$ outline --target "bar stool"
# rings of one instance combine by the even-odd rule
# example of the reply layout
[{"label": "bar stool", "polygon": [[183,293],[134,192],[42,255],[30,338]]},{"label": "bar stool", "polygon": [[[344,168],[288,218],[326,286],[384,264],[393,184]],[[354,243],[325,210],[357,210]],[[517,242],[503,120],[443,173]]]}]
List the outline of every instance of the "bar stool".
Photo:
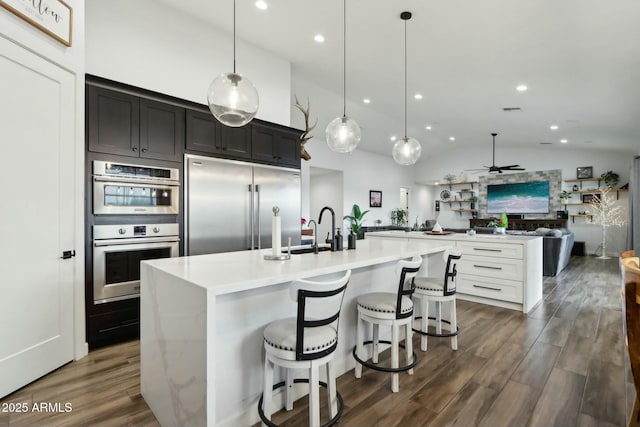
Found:
[{"label": "bar stool", "polygon": [[[415,291],[414,296],[421,309],[421,316],[418,316],[414,319],[420,319],[420,329],[413,329],[413,331],[422,335],[421,340],[421,351],[427,351],[427,336],[442,337],[451,337],[451,346],[452,350],[457,350],[457,337],[459,330],[457,326],[456,305],[456,288],[457,262],[462,257],[460,253],[447,251],[445,254],[446,264],[444,276],[444,280],[434,277],[415,277]],[[442,319],[442,302],[449,302],[450,306],[450,321]],[[429,317],[429,302],[435,301],[436,317]],[[428,331],[429,320],[436,320],[436,332],[432,333]],[[442,333],[442,322],[449,324],[449,333]]]},{"label": "bar stool", "polygon": [[[341,417],[344,405],[341,397],[336,390],[336,378],[333,366],[333,358],[338,342],[338,327],[340,310],[351,271],[348,270],[338,278],[325,276],[323,281],[317,278],[292,282],[289,295],[297,304],[297,316],[272,322],[264,330],[265,363],[264,370],[264,391],[258,403],[258,412],[264,425],[271,427],[276,425],[270,421],[273,410],[272,391],[285,386],[286,409],[290,411],[293,407],[293,398],[291,390],[294,383],[309,383],[309,426],[320,427],[319,384],[328,390],[328,403],[331,419],[322,427],[332,425]],[[274,373],[274,364],[286,369],[286,381],[273,385]],[[293,379],[294,369],[309,369],[309,378]],[[319,382],[319,368],[326,364],[327,383]]]},{"label": "bar stool", "polygon": [[[422,257],[414,256],[412,260],[402,260],[397,263],[395,272],[399,279],[397,293],[386,293],[380,292],[365,294],[357,298],[357,309],[358,313],[357,328],[357,344],[353,350],[353,355],[356,361],[355,372],[356,379],[361,377],[363,365],[374,370],[392,373],[391,392],[399,392],[399,372],[407,371],[413,375],[413,369],[418,360],[412,345],[412,326],[414,306],[411,296],[414,291],[414,284],[413,279],[422,264]],[[391,368],[378,366],[378,351],[379,343],[391,344]],[[379,340],[379,325],[391,326],[391,341]],[[368,341],[364,340],[365,321],[373,324],[373,339]],[[399,366],[399,346],[405,347],[406,353],[406,362],[405,366]],[[372,354],[371,363],[362,359],[365,355],[365,345],[372,344]],[[400,345],[399,327],[405,327],[405,346]]]}]

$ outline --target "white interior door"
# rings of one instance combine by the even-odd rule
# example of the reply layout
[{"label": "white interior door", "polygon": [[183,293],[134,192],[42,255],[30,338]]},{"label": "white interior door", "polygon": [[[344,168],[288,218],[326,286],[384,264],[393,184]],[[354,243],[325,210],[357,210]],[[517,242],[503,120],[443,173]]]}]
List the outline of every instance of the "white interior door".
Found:
[{"label": "white interior door", "polygon": [[73,278],[75,258],[61,259],[62,251],[74,249],[74,114],[74,75],[0,36],[0,180],[2,187],[0,218],[2,233],[0,250],[0,398],[73,359]]}]

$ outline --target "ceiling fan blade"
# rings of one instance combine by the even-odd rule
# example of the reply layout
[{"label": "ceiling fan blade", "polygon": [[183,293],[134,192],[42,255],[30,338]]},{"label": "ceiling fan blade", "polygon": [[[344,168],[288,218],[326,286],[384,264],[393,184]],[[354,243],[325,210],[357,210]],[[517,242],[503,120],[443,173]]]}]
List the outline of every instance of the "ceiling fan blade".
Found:
[{"label": "ceiling fan blade", "polygon": [[508,169],[520,167],[520,165],[516,165],[499,166],[499,168],[504,169]]}]

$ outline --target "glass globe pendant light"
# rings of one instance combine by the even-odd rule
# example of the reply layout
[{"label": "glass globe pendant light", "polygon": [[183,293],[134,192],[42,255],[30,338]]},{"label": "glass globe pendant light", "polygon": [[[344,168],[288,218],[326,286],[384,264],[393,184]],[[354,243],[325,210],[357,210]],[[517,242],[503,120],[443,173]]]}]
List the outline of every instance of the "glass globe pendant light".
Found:
[{"label": "glass globe pendant light", "polygon": [[234,0],[233,7],[233,72],[220,74],[213,80],[208,89],[207,96],[208,106],[215,118],[223,124],[232,127],[240,127],[245,125],[251,121],[257,113],[259,105],[259,97],[257,91],[250,80],[240,74],[236,73],[236,2]]},{"label": "glass globe pendant light", "polygon": [[325,131],[327,144],[332,151],[342,153],[350,153],[356,148],[360,141],[361,137],[361,131],[359,126],[356,121],[346,116],[346,0],[343,0],[343,92],[343,116],[335,118],[327,126]]},{"label": "glass globe pendant light", "polygon": [[401,13],[400,17],[405,23],[405,73],[404,102],[404,138],[401,139],[395,142],[392,150],[392,154],[395,162],[401,165],[414,165],[420,157],[422,149],[420,143],[416,139],[407,137],[407,36],[406,23],[412,16],[411,12],[406,11]]}]

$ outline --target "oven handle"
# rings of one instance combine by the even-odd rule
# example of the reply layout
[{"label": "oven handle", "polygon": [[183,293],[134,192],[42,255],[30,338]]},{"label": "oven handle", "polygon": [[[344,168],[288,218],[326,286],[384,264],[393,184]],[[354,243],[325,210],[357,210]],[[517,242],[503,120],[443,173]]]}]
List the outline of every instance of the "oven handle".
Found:
[{"label": "oven handle", "polygon": [[94,241],[94,247],[121,245],[135,244],[154,243],[177,242],[181,240],[177,237],[151,237],[147,238],[137,238],[115,239],[109,239]]},{"label": "oven handle", "polygon": [[109,182],[113,183],[136,184],[141,184],[161,186],[179,186],[179,181],[160,179],[156,180],[146,179],[130,179],[98,176],[94,176],[94,182]]}]

